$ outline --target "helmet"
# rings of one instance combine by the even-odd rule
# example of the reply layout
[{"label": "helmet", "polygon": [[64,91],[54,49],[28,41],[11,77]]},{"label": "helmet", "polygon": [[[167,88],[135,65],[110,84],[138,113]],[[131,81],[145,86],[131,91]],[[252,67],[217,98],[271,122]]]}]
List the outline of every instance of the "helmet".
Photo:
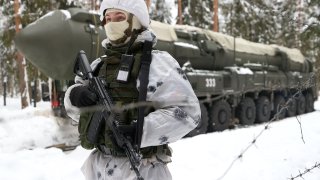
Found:
[{"label": "helmet", "polygon": [[100,20],[103,21],[104,17],[105,10],[108,9],[118,9],[126,11],[136,16],[140,23],[143,27],[148,28],[150,23],[150,19],[147,7],[145,2],[143,1],[145,0],[103,0],[100,6]]}]

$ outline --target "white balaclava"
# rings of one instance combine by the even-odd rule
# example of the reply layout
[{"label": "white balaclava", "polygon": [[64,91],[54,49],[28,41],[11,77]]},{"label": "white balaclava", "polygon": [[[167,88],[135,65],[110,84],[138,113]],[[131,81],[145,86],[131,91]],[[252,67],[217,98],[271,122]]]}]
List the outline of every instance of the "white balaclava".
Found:
[{"label": "white balaclava", "polygon": [[111,43],[116,44],[122,44],[126,43],[130,40],[132,33],[134,29],[138,30],[142,28],[142,26],[136,17],[137,16],[132,15],[132,14],[122,10],[116,9],[107,9],[105,13],[105,14],[111,12],[121,12],[125,14],[126,18],[125,20],[118,22],[107,22],[109,23],[104,25],[104,26],[107,36]]},{"label": "white balaclava", "polygon": [[119,11],[123,12],[126,16],[126,20],[119,22],[110,22],[104,26],[107,36],[111,43],[118,45],[127,43],[130,40],[132,32],[135,29],[148,28],[150,21],[148,10],[146,4],[143,0],[103,0],[100,6],[100,19],[103,23],[105,17],[105,13],[111,11]]}]

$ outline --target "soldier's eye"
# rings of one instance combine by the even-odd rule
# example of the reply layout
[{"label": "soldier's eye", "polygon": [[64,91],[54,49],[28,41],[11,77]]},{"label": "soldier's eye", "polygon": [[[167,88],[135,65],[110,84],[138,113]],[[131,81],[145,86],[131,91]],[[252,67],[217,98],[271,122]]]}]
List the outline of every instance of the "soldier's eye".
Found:
[{"label": "soldier's eye", "polygon": [[123,17],[120,17],[116,20],[119,21],[123,21],[127,18]]},{"label": "soldier's eye", "polygon": [[117,13],[119,14],[116,14],[116,18],[115,18],[117,22],[123,21],[127,19],[126,18],[125,14],[121,13]]},{"label": "soldier's eye", "polygon": [[105,19],[105,23],[111,22],[111,17],[110,16],[106,16]]}]

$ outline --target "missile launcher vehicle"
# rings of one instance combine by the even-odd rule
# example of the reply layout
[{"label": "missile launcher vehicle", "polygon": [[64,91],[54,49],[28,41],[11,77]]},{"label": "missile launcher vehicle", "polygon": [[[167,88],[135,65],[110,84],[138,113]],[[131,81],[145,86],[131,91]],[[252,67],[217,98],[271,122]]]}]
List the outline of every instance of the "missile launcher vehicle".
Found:
[{"label": "missile launcher vehicle", "polygon": [[[276,45],[267,45],[253,42],[204,29],[185,25],[170,25],[152,21],[151,28],[158,38],[156,49],[169,52],[180,64],[191,84],[201,104],[202,118],[197,128],[188,135],[190,136],[215,131],[220,131],[238,124],[243,125],[266,122],[276,115],[279,119],[309,112],[314,110],[314,102],[318,96],[313,76],[314,63],[304,57],[298,49],[292,49]],[[36,66],[44,73],[53,79],[51,88],[53,108],[59,110],[63,109],[63,97],[67,82],[74,79],[73,67],[76,54],[82,49],[88,54],[88,59],[93,60],[104,54],[101,41],[106,38],[105,32],[99,21],[99,15],[80,9],[73,8],[66,10],[54,10],[23,29],[17,36],[15,41],[18,48],[30,62]],[[283,110],[277,113],[283,105]]]}]

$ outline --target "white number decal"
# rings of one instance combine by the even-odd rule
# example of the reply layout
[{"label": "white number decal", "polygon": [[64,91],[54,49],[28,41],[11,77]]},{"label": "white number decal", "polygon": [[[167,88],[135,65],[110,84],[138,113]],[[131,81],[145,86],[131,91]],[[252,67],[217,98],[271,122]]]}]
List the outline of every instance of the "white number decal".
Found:
[{"label": "white number decal", "polygon": [[216,85],[215,79],[213,78],[206,78],[206,87],[215,87]]}]

